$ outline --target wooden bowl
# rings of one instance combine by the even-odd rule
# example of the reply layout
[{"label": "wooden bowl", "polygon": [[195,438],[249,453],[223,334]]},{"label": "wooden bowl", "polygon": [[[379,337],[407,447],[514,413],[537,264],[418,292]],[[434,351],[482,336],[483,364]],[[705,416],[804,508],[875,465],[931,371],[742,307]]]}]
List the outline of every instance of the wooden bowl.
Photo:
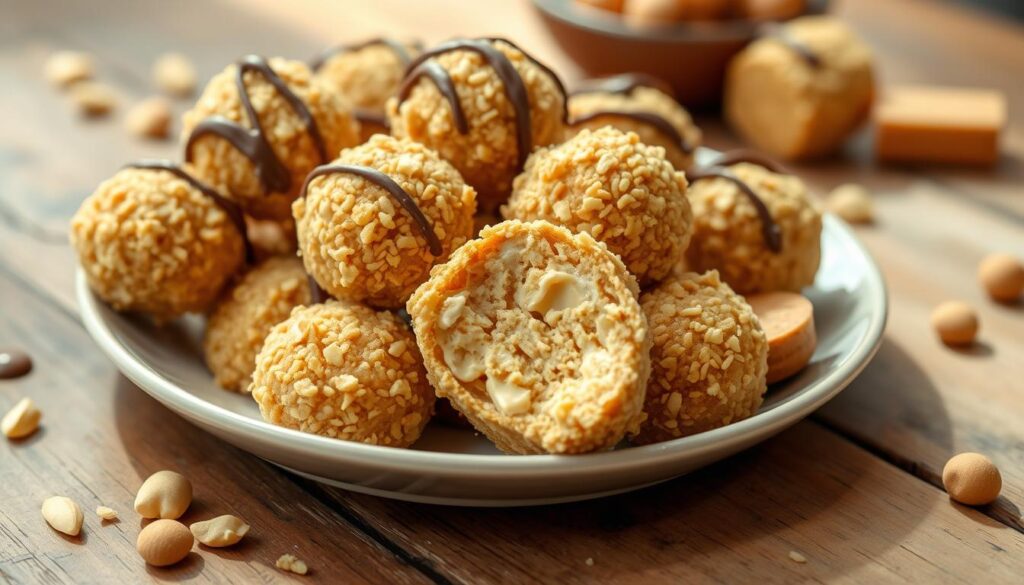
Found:
[{"label": "wooden bowl", "polygon": [[[739,19],[718,21],[678,23],[658,27],[642,28],[628,25],[619,15],[581,4],[573,0],[533,0],[535,5],[556,42],[589,76],[603,76],[629,72],[641,72],[663,79],[674,87],[677,99],[690,109],[717,106],[721,96],[724,76],[729,60],[756,36],[763,23]],[[806,14],[819,14],[826,11],[829,0],[808,0]]]}]

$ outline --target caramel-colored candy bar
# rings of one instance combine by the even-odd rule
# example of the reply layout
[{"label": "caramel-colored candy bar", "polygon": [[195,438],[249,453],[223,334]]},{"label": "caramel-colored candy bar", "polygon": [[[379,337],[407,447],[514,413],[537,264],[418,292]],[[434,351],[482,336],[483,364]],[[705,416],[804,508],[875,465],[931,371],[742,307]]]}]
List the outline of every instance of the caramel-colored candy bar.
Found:
[{"label": "caramel-colored candy bar", "polygon": [[909,86],[890,88],[875,112],[877,130],[876,141],[877,156],[880,160],[912,162],[936,162],[978,164],[993,164],[999,157],[999,134],[1007,119],[1007,107],[1004,95],[996,90]]}]

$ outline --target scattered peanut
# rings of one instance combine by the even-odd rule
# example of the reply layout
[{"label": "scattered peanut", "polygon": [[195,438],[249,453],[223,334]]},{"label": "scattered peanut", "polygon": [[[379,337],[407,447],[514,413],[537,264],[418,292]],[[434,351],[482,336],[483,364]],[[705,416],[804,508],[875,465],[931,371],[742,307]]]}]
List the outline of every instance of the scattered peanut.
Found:
[{"label": "scattered peanut", "polygon": [[947,462],[943,470],[942,476],[943,484],[950,497],[954,500],[967,505],[983,505],[994,501],[999,495],[1002,484],[1001,475],[994,463],[982,454],[968,452],[956,455]]},{"label": "scattered peanut", "polygon": [[305,562],[290,554],[284,554],[278,558],[275,564],[279,569],[301,575],[306,575],[308,571],[308,568]]},{"label": "scattered peanut", "polygon": [[11,439],[19,439],[29,436],[37,430],[41,416],[41,412],[35,405],[31,399],[26,397],[20,400],[0,421],[0,430],[6,436]]},{"label": "scattered peanut", "polygon": [[947,301],[936,307],[931,314],[931,322],[942,341],[948,345],[968,345],[974,342],[979,326],[979,320],[975,311],[970,305],[961,301]]},{"label": "scattered peanut", "polygon": [[1017,300],[1024,291],[1024,264],[1018,259],[1010,254],[996,253],[988,256],[980,263],[978,271],[978,278],[990,297],[996,301],[1009,303]]},{"label": "scattered peanut", "polygon": [[96,509],[96,514],[103,520],[108,521],[112,521],[118,519],[118,515],[117,511],[111,508],[104,506],[98,506]]},{"label": "scattered peanut", "polygon": [[83,514],[79,506],[72,499],[62,496],[52,496],[43,502],[41,512],[44,519],[53,529],[71,536],[76,536],[80,533],[83,521]]},{"label": "scattered peanut", "polygon": [[802,554],[796,551],[791,550],[788,554],[788,557],[793,561],[800,564],[804,564],[807,563],[807,558]]},{"label": "scattered peanut", "polygon": [[75,84],[71,89],[71,99],[82,115],[91,117],[102,116],[110,112],[115,106],[117,102],[114,92],[109,86],[98,82],[86,81]]},{"label": "scattered peanut", "polygon": [[84,52],[72,51],[60,51],[53,54],[48,58],[44,67],[44,74],[48,81],[59,87],[66,87],[76,82],[91,78],[94,73],[94,65],[92,56]]},{"label": "scattered peanut", "polygon": [[175,519],[181,516],[187,509],[191,503],[193,491],[191,483],[181,474],[167,470],[162,470],[153,474],[143,483],[138,492],[134,505],[135,510],[144,518],[154,518]]},{"label": "scattered peanut", "polygon": [[166,519],[158,519],[144,527],[137,538],[137,550],[146,563],[150,565],[160,567],[172,565],[181,561],[189,554],[194,543],[193,535],[185,525],[174,520]]},{"label": "scattered peanut", "polygon": [[857,184],[844,184],[834,189],[827,198],[826,204],[828,209],[849,223],[862,224],[871,223],[874,218],[874,205],[870,194],[866,188]]},{"label": "scattered peanut", "polygon": [[172,116],[172,111],[170,103],[164,97],[156,96],[141,101],[131,108],[126,115],[125,124],[128,131],[133,135],[146,138],[164,138],[168,137]]},{"label": "scattered peanut", "polygon": [[223,515],[212,519],[194,523],[189,526],[190,530],[197,540],[206,546],[215,547],[224,547],[236,544],[246,535],[250,528],[244,521],[232,515]]},{"label": "scattered peanut", "polygon": [[178,97],[187,97],[194,92],[197,81],[197,75],[193,65],[184,55],[177,53],[167,53],[159,57],[153,65],[153,76],[156,86],[162,91]]}]

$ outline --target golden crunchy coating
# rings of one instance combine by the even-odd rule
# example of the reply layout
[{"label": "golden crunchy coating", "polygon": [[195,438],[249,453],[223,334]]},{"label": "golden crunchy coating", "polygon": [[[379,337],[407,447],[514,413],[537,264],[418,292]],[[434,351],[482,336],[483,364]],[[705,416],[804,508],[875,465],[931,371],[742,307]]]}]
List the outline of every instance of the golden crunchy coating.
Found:
[{"label": "golden crunchy coating", "polygon": [[287,318],[294,307],[307,304],[312,300],[304,267],[297,257],[279,257],[269,258],[246,273],[240,280],[221,295],[208,320],[203,343],[205,360],[219,385],[228,390],[245,392],[249,386],[256,356],[272,327]]},{"label": "golden crunchy coating", "polygon": [[761,405],[766,386],[768,344],[765,334],[749,304],[720,279],[716,271],[701,274],[689,273],[667,280],[641,297],[641,306],[648,320],[653,342],[651,353],[651,376],[644,407],[647,419],[634,441],[645,444],[668,440],[720,427],[753,415]]},{"label": "golden crunchy coating", "polygon": [[765,204],[781,231],[782,249],[777,254],[767,247],[762,230],[762,223],[752,202],[733,182],[718,177],[695,181],[689,188],[689,198],[693,207],[693,236],[686,254],[686,264],[689,270],[697,271],[718,270],[725,281],[740,294],[781,290],[797,292],[813,282],[820,260],[821,213],[809,198],[805,184],[797,176],[777,174],[755,164],[741,163],[730,166],[731,170],[753,190]]},{"label": "golden crunchy coating", "polygon": [[[407,65],[391,46],[381,43],[373,43],[357,49],[339,51],[327,57],[316,71],[318,77],[341,93],[355,109],[378,114],[384,114],[387,100],[396,93],[401,83]],[[414,44],[402,44],[409,57],[413,58],[420,52]]]},{"label": "golden crunchy coating", "polygon": [[324,304],[295,308],[289,318],[273,327],[257,357],[250,390],[265,420],[281,426],[335,438],[386,446],[407,447],[417,440],[430,418],[435,398],[423,369],[423,363],[410,328],[393,314],[342,301],[330,301]]},{"label": "golden crunchy coating", "polygon": [[337,173],[313,179],[305,197],[294,202],[293,211],[297,226],[300,251],[307,269],[324,290],[336,298],[363,302],[382,308],[401,307],[418,285],[428,278],[430,269],[436,263],[445,261],[450,253],[473,235],[473,217],[476,203],[474,190],[464,183],[454,167],[421,144],[378,134],[364,145],[342,151],[335,163],[369,167],[382,172],[394,180],[409,194],[429,221],[442,245],[442,254],[436,257],[431,254],[427,242],[410,214],[381,187],[356,175]]},{"label": "golden crunchy coating", "polygon": [[636,133],[624,133],[614,128],[605,127],[595,131],[584,130],[565,143],[536,151],[527,162],[524,172],[516,179],[512,196],[502,210],[506,218],[524,220],[543,219],[574,231],[589,233],[618,255],[643,286],[664,278],[682,258],[690,239],[692,218],[684,174],[675,170],[665,158],[663,148],[643,144]]},{"label": "golden crunchy coating", "polygon": [[[601,111],[619,111],[655,114],[670,123],[691,148],[695,148],[701,144],[702,132],[694,123],[690,115],[674,98],[655,88],[640,86],[626,94],[603,92],[583,93],[572,96],[568,103],[570,121]],[[693,154],[684,150],[678,142],[672,140],[652,125],[624,116],[609,115],[597,117],[589,121],[570,126],[567,133],[571,136],[584,128],[594,130],[610,125],[624,132],[635,132],[643,143],[664,148],[668,159],[676,169],[682,171],[690,167],[693,162]]]},{"label": "golden crunchy coating", "polygon": [[577,235],[544,221],[526,223],[510,220],[484,230],[481,236],[455,251],[450,261],[433,269],[430,279],[419,288],[408,303],[429,378],[439,397],[445,397],[504,452],[515,453],[580,453],[611,448],[628,432],[636,432],[642,419],[641,410],[649,368],[647,324],[637,302],[638,286],[619,259],[585,232]]},{"label": "golden crunchy coating", "polygon": [[737,131],[758,147],[779,156],[794,159],[821,156],[835,151],[867,117],[874,95],[872,59],[869,47],[838,19],[826,16],[808,16],[791,21],[784,26],[784,34],[809,48],[820,61],[820,65],[810,64],[797,52],[773,36],[766,36],[754,42],[732,60],[727,74],[724,109],[726,118]]},{"label": "golden crunchy coating", "polygon": [[[392,134],[420,142],[434,149],[457,168],[467,182],[480,192],[481,207],[490,208],[503,202],[508,196],[517,168],[518,155],[515,112],[504,91],[504,84],[482,56],[470,51],[458,50],[438,55],[435,60],[446,69],[451,77],[469,128],[468,134],[461,134],[456,127],[449,104],[431,81],[425,78],[418,81],[406,100],[399,105],[396,97],[388,101],[388,114]],[[533,147],[560,142],[564,134],[563,120],[565,101],[556,81],[521,52],[501,41],[493,43],[510,61],[523,80],[529,102]]]},{"label": "golden crunchy coating", "polygon": [[244,240],[230,217],[212,200],[185,180],[168,171],[127,168],[100,184],[96,191],[85,200],[71,221],[70,238],[92,290],[116,310],[148,312],[157,322],[167,321],[188,312],[201,312],[211,304],[229,278],[237,271],[244,261]]},{"label": "golden crunchy coating", "polygon": [[[246,87],[266,137],[278,159],[290,172],[290,187],[287,192],[265,192],[250,160],[219,136],[208,135],[198,139],[192,149],[192,161],[198,177],[204,180],[224,185],[232,198],[238,202],[248,214],[258,218],[281,219],[288,217],[290,203],[296,196],[307,174],[322,161],[306,126],[276,89],[258,73],[249,71],[245,75]],[[359,129],[345,101],[337,91],[313,76],[304,62],[273,58],[268,61],[272,69],[305,104],[313,117],[324,141],[327,157],[332,157],[343,148],[359,143]],[[251,126],[236,86],[237,65],[232,64],[211,79],[195,106],[183,116],[182,142],[186,141],[197,124],[211,116],[222,116],[247,128]]]}]

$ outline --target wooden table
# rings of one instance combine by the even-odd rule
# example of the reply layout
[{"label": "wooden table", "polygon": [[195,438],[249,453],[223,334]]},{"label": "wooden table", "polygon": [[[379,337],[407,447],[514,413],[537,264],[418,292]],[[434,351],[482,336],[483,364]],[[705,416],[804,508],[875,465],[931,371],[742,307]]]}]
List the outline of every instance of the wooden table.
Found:
[{"label": "wooden table", "polygon": [[[303,581],[328,583],[511,582],[949,582],[1021,583],[1024,574],[1024,308],[987,302],[973,277],[977,261],[992,249],[1024,255],[1024,27],[939,2],[924,0],[865,0],[842,2],[839,12],[876,48],[882,81],[994,86],[1007,92],[1015,119],[1005,136],[1005,159],[994,171],[945,168],[880,168],[871,161],[868,139],[859,140],[838,160],[798,169],[820,193],[846,180],[865,183],[876,193],[880,221],[858,232],[879,260],[890,284],[891,318],[882,351],[859,379],[829,406],[771,441],[697,473],[641,492],[579,504],[512,510],[461,509],[401,503],[327,488],[287,474],[194,428],[134,387],[104,358],[81,327],[72,293],[73,259],[65,237],[68,219],[93,187],[131,158],[177,155],[175,144],[138,142],[122,131],[123,107],[111,120],[82,122],[41,76],[43,60],[54,49],[79,48],[96,53],[100,78],[118,86],[124,105],[150,92],[148,66],[164,50],[181,50],[196,59],[204,79],[246,51],[305,57],[332,43],[384,33],[419,35],[432,42],[458,34],[501,34],[517,40],[572,79],[579,74],[558,51],[525,0],[476,2],[391,0],[371,2],[241,0],[174,3],[95,1],[90,3],[12,2],[4,5],[0,32],[0,344],[27,348],[37,365],[28,378],[0,383],[0,411],[28,395],[45,411],[43,430],[23,442],[0,441],[0,583],[179,581],[202,582],[277,582],[291,578],[272,567],[277,556],[289,551],[308,561],[313,573]],[[140,526],[131,505],[141,479],[162,468],[176,468],[193,480],[197,498],[185,521],[230,511],[252,523],[253,533],[234,549],[199,549],[173,569],[148,569],[132,549]],[[991,506],[973,509],[951,503],[941,488],[940,472],[948,456],[967,449],[987,453],[1003,470],[1004,495]],[[927,323],[934,304],[955,296],[974,303],[983,321],[981,342],[971,350],[952,351],[938,344]],[[84,536],[64,539],[45,525],[38,512],[41,501],[52,493],[71,496],[86,508]],[[712,119],[702,120],[711,147],[731,148],[736,142]],[[91,510],[100,503],[122,511],[121,521],[102,526]],[[790,550],[805,555],[806,565],[789,559]]]}]

